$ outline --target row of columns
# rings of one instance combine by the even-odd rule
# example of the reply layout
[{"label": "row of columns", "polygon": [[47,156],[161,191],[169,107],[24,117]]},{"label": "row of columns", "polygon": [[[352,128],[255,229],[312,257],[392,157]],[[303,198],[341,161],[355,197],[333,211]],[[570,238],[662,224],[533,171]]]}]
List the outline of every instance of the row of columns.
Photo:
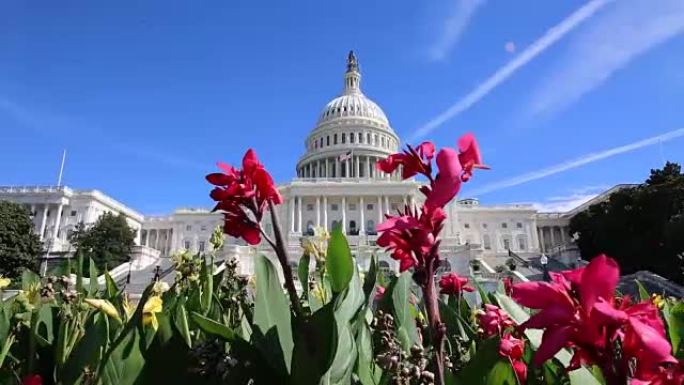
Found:
[{"label": "row of columns", "polygon": [[[142,244],[145,246],[167,253],[173,248],[173,229],[146,229],[141,231],[145,232],[144,236],[140,235],[143,239]],[[154,234],[154,238],[152,243],[152,234]],[[162,235],[164,236],[162,239]]]},{"label": "row of columns", "polygon": [[362,178],[385,179],[391,179],[400,180],[400,169],[391,174],[384,173],[378,170],[375,165],[381,158],[370,156],[352,155],[348,159],[342,160],[338,157],[319,159],[310,162],[299,168],[297,172],[298,177],[305,178]]},{"label": "row of columns", "polygon": [[[541,252],[547,252],[558,246],[566,244],[566,239],[564,227],[558,226],[538,226],[538,232],[540,248]],[[557,228],[560,234],[560,243],[556,243],[555,234]],[[548,233],[550,242],[547,249],[545,233]]]},{"label": "row of columns", "polygon": [[[41,221],[38,230],[38,234],[41,241],[46,241],[46,234],[48,223],[48,214],[50,211],[50,204],[46,204],[42,206]],[[56,214],[53,221],[53,231],[51,236],[53,243],[57,241],[59,232],[62,214],[64,206],[62,203],[52,205],[56,207]],[[30,210],[32,214],[37,213],[37,205],[31,205]]]},{"label": "row of columns", "polygon": [[[292,196],[289,200],[290,233],[302,233],[303,207],[302,196]],[[329,207],[328,196],[315,196],[315,227],[323,227],[327,232],[328,228],[328,209]],[[377,214],[377,223],[381,223],[384,219],[383,214],[390,214],[390,200],[388,195],[381,196],[377,196],[377,209],[375,210]],[[366,234],[366,202],[363,196],[359,196],[357,199],[359,214],[359,234]],[[347,230],[347,196],[341,196],[341,220],[342,230],[345,234]],[[414,198],[411,194],[410,196],[403,196],[403,204],[413,206],[415,202]]]}]

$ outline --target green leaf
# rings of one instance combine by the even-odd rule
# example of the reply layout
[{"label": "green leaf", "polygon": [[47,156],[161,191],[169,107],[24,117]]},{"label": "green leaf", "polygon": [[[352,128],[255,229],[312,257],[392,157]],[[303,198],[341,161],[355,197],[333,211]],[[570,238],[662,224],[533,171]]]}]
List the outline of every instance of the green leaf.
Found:
[{"label": "green leaf", "polygon": [[309,274],[310,254],[304,254],[300,259],[297,269],[298,279],[301,285],[304,297],[308,299],[309,283]]},{"label": "green leaf", "polygon": [[234,342],[239,340],[240,338],[234,331],[227,326],[223,324],[206,317],[200,313],[196,312],[192,312],[191,317],[192,319],[202,331],[206,333],[223,339],[230,342]]},{"label": "green leaf", "polygon": [[337,226],[332,232],[328,245],[326,261],[326,271],[328,272],[333,292],[338,293],[342,292],[348,285],[352,277],[354,269],[352,257],[346,237],[343,234],[340,226]]},{"label": "green leaf", "polygon": [[372,346],[371,330],[365,322],[360,327],[356,339],[356,344],[358,348],[358,357],[355,370],[362,385],[378,385],[382,374],[381,369],[375,364]]},{"label": "green leaf", "polygon": [[648,291],[643,285],[640,281],[635,279],[635,283],[638,289],[640,300],[641,301],[645,301],[650,300],[650,295]]},{"label": "green leaf", "polygon": [[486,380],[490,371],[497,363],[501,359],[498,352],[499,344],[499,337],[493,337],[482,341],[479,345],[475,354],[461,370],[456,374],[459,380],[459,384],[475,385],[488,383],[484,380]]},{"label": "green leaf", "polygon": [[10,334],[6,339],[0,340],[2,344],[2,348],[0,350],[0,370],[3,366],[3,364],[6,357],[11,347],[14,343],[15,342],[15,338],[14,334]]},{"label": "green leaf", "polygon": [[391,294],[392,306],[398,331],[398,335],[404,349],[408,351],[410,347],[419,342],[415,321],[412,315],[410,306],[412,278],[410,272],[404,272],[398,278],[391,287]]},{"label": "green leaf", "polygon": [[176,306],[176,310],[174,320],[175,325],[181,336],[183,340],[190,349],[192,346],[192,342],[189,329],[186,309],[183,303],[181,303]]},{"label": "green leaf", "polygon": [[106,292],[107,298],[111,301],[113,301],[119,297],[119,289],[116,283],[111,276],[108,270],[105,270],[104,274],[105,278],[106,288]]},{"label": "green leaf", "polygon": [[364,304],[365,300],[363,289],[359,275],[358,268],[354,263],[354,273],[348,286],[342,295],[337,297],[337,304],[335,310],[336,318],[344,323],[350,322]]},{"label": "green leaf", "polygon": [[76,278],[76,291],[79,293],[83,293],[83,255],[82,251],[78,250],[76,253],[77,258],[76,273],[77,277]]},{"label": "green leaf", "polygon": [[[501,293],[495,293],[495,296],[501,308],[507,312],[516,323],[521,324],[527,320],[530,316],[526,311],[511,298]],[[567,373],[572,385],[601,385],[601,383],[585,366]],[[536,350],[540,346],[542,339],[543,331],[536,329],[526,329],[525,334],[529,340],[532,347]],[[561,349],[555,356],[566,368],[569,364],[572,357],[571,353],[567,349]]]},{"label": "green leaf", "polygon": [[667,329],[674,355],[679,358],[683,358],[684,354],[684,347],[682,343],[684,336],[684,303],[679,302],[672,306],[668,302],[663,310],[665,320],[667,324]]},{"label": "green leaf", "polygon": [[256,291],[254,303],[254,327],[252,336],[257,346],[274,369],[289,373],[293,347],[294,346],[291,325],[291,316],[289,303],[284,293],[275,268],[269,259],[261,255],[256,258]]},{"label": "green leaf", "polygon": [[338,342],[336,354],[330,369],[325,376],[326,383],[333,385],[347,385],[351,383],[351,377],[357,357],[358,352],[349,323],[343,322],[336,317],[337,330],[338,338]]},{"label": "green leaf", "polygon": [[336,322],[333,303],[330,303],[311,315],[308,319],[298,325],[298,330],[292,355],[292,369],[291,382],[295,384],[317,384],[332,365],[336,353],[338,340]]},{"label": "green leaf", "polygon": [[112,350],[104,364],[101,376],[102,385],[131,385],[135,384],[145,365],[145,361],[140,348],[141,343],[140,328],[130,328],[121,340],[117,344],[112,347]]},{"label": "green leaf", "polygon": [[368,271],[365,276],[363,286],[363,290],[367,298],[373,298],[375,293],[374,292],[375,285],[377,280],[378,268],[377,257],[373,254],[371,257],[370,263]]},{"label": "green leaf", "polygon": [[214,264],[213,257],[211,257],[207,264],[206,258],[202,258],[202,264],[200,273],[202,290],[201,293],[201,307],[204,314],[208,313],[211,307],[211,303],[213,294],[213,266]]},{"label": "green leaf", "polygon": [[93,368],[97,367],[101,357],[101,351],[105,350],[109,343],[109,330],[107,316],[97,311],[87,320],[84,329],[84,335],[74,346],[71,353],[67,357],[60,376],[64,384],[74,383],[81,374],[84,367],[88,367]]},{"label": "green leaf", "polygon": [[89,288],[88,292],[89,296],[93,296],[97,293],[98,289],[98,270],[92,258],[89,258]]},{"label": "green leaf", "polygon": [[472,279],[471,281],[478,291],[478,293],[483,304],[491,304],[489,297],[483,288],[477,280],[478,279]]},{"label": "green leaf", "polygon": [[487,375],[485,382],[486,385],[517,385],[518,383],[517,378],[513,369],[510,362],[504,359],[500,358],[494,365],[491,369]]},{"label": "green leaf", "polygon": [[30,290],[32,286],[36,286],[40,284],[40,277],[29,269],[25,269],[22,273],[21,284],[22,290],[26,291]]}]

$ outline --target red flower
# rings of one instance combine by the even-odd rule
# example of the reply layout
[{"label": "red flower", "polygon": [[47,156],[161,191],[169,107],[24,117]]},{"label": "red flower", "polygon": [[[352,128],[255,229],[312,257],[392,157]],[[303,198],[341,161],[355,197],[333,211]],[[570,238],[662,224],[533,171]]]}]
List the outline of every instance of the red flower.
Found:
[{"label": "red flower", "polygon": [[651,372],[643,375],[639,378],[632,379],[629,385],[679,385],[684,384],[684,364],[681,362],[677,362],[679,363],[662,366]]},{"label": "red flower", "polygon": [[453,199],[459,191],[461,186],[461,180],[462,168],[459,159],[459,155],[454,149],[448,148],[443,148],[438,152],[436,161],[439,171],[436,178],[430,187],[424,186],[421,190],[426,196],[425,205],[431,207],[443,207]]},{"label": "red flower", "polygon": [[403,166],[402,171],[402,179],[407,179],[412,177],[419,173],[427,176],[431,176],[431,161],[434,156],[435,148],[432,143],[427,141],[422,143],[417,148],[408,145],[406,150],[401,153],[392,154],[387,158],[377,162],[376,167],[380,170],[386,173],[393,173],[400,165]]},{"label": "red flower", "polygon": [[522,359],[524,352],[524,340],[512,337],[511,333],[507,333],[500,339],[499,352],[501,357],[508,358],[515,372],[519,383],[523,385],[526,381],[527,375],[527,369],[526,365]]},{"label": "red flower", "polygon": [[469,292],[473,292],[474,288],[467,286],[468,280],[467,278],[461,277],[455,273],[449,273],[441,276],[439,283],[441,295],[442,294],[459,296],[463,291]]},{"label": "red flower", "polygon": [[381,300],[383,297],[386,291],[386,288],[382,286],[378,286],[376,289],[375,298],[376,301]]},{"label": "red flower", "polygon": [[485,304],[484,312],[481,312],[478,317],[479,325],[486,337],[496,335],[501,335],[504,330],[514,325],[514,323],[504,311],[496,306],[489,304]]},{"label": "red flower", "polygon": [[217,187],[212,190],[210,194],[211,198],[218,202],[213,211],[221,210],[224,214],[224,232],[229,235],[243,238],[248,244],[257,244],[261,241],[259,224],[269,202],[276,204],[282,203],[282,198],[270,175],[259,161],[254,151],[250,148],[243,157],[242,170],[237,169],[223,163],[217,165],[224,171],[220,173],[214,173],[207,175],[206,179]]},{"label": "red flower", "polygon": [[489,167],[484,165],[482,159],[478,144],[473,134],[471,133],[467,133],[458,140],[458,147],[460,151],[459,158],[463,171],[462,179],[464,182],[469,180],[472,175],[473,169],[477,168],[480,169],[489,169]]},{"label": "red flower", "polygon": [[511,278],[509,277],[504,277],[502,280],[504,288],[504,291],[506,295],[510,296],[512,292],[513,282]]},{"label": "red flower", "polygon": [[558,274],[552,274],[552,283],[540,282],[530,282],[520,283],[513,286],[513,298],[522,305],[540,310],[521,326],[525,328],[536,328],[545,329],[542,342],[534,357],[535,363],[540,364],[554,355],[564,346],[571,346],[576,350],[569,368],[575,368],[584,363],[594,363],[609,371],[613,366],[612,341],[617,338],[621,339],[625,358],[623,364],[625,373],[629,358],[636,358],[640,369],[647,372],[674,360],[670,354],[671,347],[664,336],[664,327],[654,306],[648,303],[631,306],[628,301],[623,301],[620,308],[615,307],[614,291],[619,279],[619,268],[613,259],[600,255],[592,260],[586,267]]},{"label": "red flower", "polygon": [[42,385],[42,379],[40,375],[34,374],[33,375],[29,375],[25,376],[22,380],[22,385]]},{"label": "red flower", "polygon": [[391,250],[391,255],[393,259],[400,261],[400,271],[402,272],[412,267],[418,263],[422,265],[430,258],[436,257],[436,250],[438,246],[437,237],[442,228],[446,216],[443,210],[439,208],[430,210],[425,207],[419,212],[406,207],[402,216],[387,215],[387,220],[376,227],[381,234],[377,240],[377,245]]}]

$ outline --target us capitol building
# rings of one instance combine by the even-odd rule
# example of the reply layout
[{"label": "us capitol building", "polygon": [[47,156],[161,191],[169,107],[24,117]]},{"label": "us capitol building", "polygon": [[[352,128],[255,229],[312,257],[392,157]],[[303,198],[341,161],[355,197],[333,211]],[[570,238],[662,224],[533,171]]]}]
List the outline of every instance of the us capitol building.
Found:
[{"label": "us capitol building", "polygon": [[[405,204],[418,205],[424,199],[415,180],[402,181],[399,172],[387,174],[377,170],[374,163],[400,150],[400,140],[382,109],[362,92],[362,75],[356,58],[351,51],[348,57],[342,92],[325,105],[304,142],[305,148],[296,165],[296,176],[291,182],[278,186],[285,202],[277,207],[281,225],[287,237],[292,263],[296,264],[301,254],[301,240],[318,228],[328,230],[339,224],[347,235],[351,247],[362,267],[367,267],[371,253],[379,254],[382,267],[393,270],[399,265],[375,245],[377,234],[374,227],[383,220],[385,214],[402,209]],[[124,214],[137,233],[135,257],[145,259],[151,264],[169,264],[168,257],[178,250],[206,251],[210,248],[209,239],[214,228],[222,223],[221,215],[205,209],[179,209],[167,216],[145,216],[97,190],[75,190],[68,187],[28,186],[0,186],[0,199],[22,203],[31,209],[36,232],[44,243],[48,255],[58,256],[74,252],[67,239],[69,231],[80,222],[91,224],[105,211]],[[468,261],[477,258],[491,266],[504,263],[509,257],[509,251],[522,258],[539,257],[542,253],[559,255],[572,248],[572,238],[568,231],[569,219],[590,204],[609,195],[610,190],[591,201],[567,213],[539,213],[530,205],[481,205],[474,198],[455,201],[446,208],[448,217],[442,237],[441,254],[447,261],[443,270],[468,271]],[[265,242],[257,246],[249,246],[237,239],[228,238],[223,251],[225,255],[239,258],[242,271],[247,275],[253,272],[252,257],[258,253],[269,254],[270,250]],[[272,227],[268,218],[264,228],[271,233]]]}]

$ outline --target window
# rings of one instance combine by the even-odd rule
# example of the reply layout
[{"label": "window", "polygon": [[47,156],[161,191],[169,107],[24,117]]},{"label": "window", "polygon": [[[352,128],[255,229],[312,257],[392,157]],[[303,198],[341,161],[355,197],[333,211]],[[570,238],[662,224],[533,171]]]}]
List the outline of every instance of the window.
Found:
[{"label": "window", "polygon": [[322,137],[321,136],[320,141],[319,147],[323,147],[324,142],[324,138]]},{"label": "window", "polygon": [[371,142],[371,135],[372,134],[368,133],[366,135],[366,144],[370,144]]},{"label": "window", "polygon": [[372,210],[374,209],[374,205],[371,203],[370,203],[366,205],[366,209],[368,210]]},{"label": "window", "polygon": [[502,223],[501,226],[501,228],[505,229],[509,227],[508,226],[507,223]]},{"label": "window", "polygon": [[491,240],[489,235],[488,234],[484,234],[483,237],[483,245],[485,250],[491,250]]},{"label": "window", "polygon": [[72,210],[70,213],[70,216],[74,217],[75,215],[76,217],[77,212],[76,210]]},{"label": "window", "polygon": [[362,143],[363,137],[362,133],[359,132],[358,135],[358,143]]},{"label": "window", "polygon": [[517,240],[518,240],[518,249],[522,251],[525,251],[526,249],[526,237],[524,236],[519,236]]},{"label": "window", "polygon": [[504,238],[503,241],[503,245],[505,250],[510,250],[511,244],[511,243],[510,239],[506,238]]},{"label": "window", "polygon": [[200,230],[202,231],[206,231],[207,227],[206,225],[201,225]]},{"label": "window", "polygon": [[376,145],[377,145],[378,141],[378,137],[377,134],[374,134],[373,139],[373,144]]},{"label": "window", "polygon": [[306,210],[309,211],[313,211],[314,207],[314,205],[312,204],[307,204],[306,206]]},{"label": "window", "polygon": [[354,203],[349,203],[349,205],[348,206],[350,211],[355,211],[356,209],[356,204]]},{"label": "window", "polygon": [[331,204],[331,211],[338,211],[338,204]]},{"label": "window", "polygon": [[518,229],[522,229],[523,227],[522,223],[520,222],[518,222],[517,221],[516,226]]},{"label": "window", "polygon": [[314,234],[314,226],[312,221],[308,221],[306,227],[306,235],[313,236]]},{"label": "window", "polygon": [[366,229],[366,233],[370,235],[374,235],[377,234],[375,227],[375,223],[374,220],[370,219],[368,221],[367,219]]},{"label": "window", "polygon": [[205,250],[205,241],[199,241],[199,250],[200,252],[204,252]]},{"label": "window", "polygon": [[355,137],[354,133],[350,133],[349,135],[350,143],[355,143]]},{"label": "window", "polygon": [[190,231],[192,230],[192,226],[190,225],[186,225],[186,231]]},{"label": "window", "polygon": [[465,223],[464,226],[464,228],[469,229],[470,228],[470,224],[469,223]]},{"label": "window", "polygon": [[330,144],[330,136],[327,136],[326,139],[326,146],[329,146]]},{"label": "window", "polygon": [[338,143],[338,139],[337,134],[334,134],[334,144],[336,145]]},{"label": "window", "polygon": [[386,146],[385,142],[385,138],[384,135],[381,139],[381,143],[382,147],[385,147]]},{"label": "window", "polygon": [[186,241],[188,240],[184,241],[184,247],[186,250],[190,250],[190,241]]},{"label": "window", "polygon": [[343,133],[341,139],[341,143],[344,144],[346,143],[346,135],[347,134]]},{"label": "window", "polygon": [[482,226],[485,230],[486,229],[488,228],[488,225],[485,223],[483,223]]}]

